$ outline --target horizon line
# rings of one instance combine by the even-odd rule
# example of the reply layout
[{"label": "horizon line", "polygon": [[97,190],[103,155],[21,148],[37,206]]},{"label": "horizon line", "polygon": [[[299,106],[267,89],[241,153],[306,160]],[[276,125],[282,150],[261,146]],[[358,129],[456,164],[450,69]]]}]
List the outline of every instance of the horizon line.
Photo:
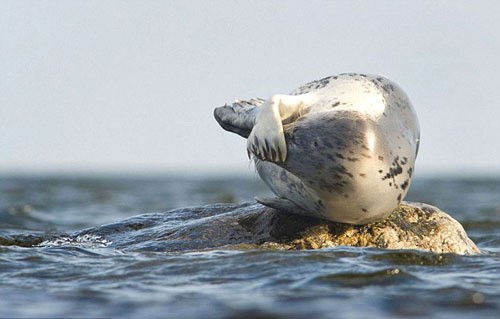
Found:
[{"label": "horizon line", "polygon": [[[82,176],[82,175],[95,177],[102,176],[114,176],[118,175],[126,177],[144,177],[163,176],[190,177],[198,175],[202,176],[223,177],[244,177],[259,176],[252,165],[247,165],[211,166],[161,166],[153,165],[149,166],[143,165],[124,165],[120,166],[100,165],[49,165],[42,167],[0,167],[0,177],[31,176]],[[455,176],[470,177],[500,177],[500,167],[486,168],[488,167],[456,167],[434,166],[418,167],[418,164],[414,176],[429,177],[451,177]]]}]

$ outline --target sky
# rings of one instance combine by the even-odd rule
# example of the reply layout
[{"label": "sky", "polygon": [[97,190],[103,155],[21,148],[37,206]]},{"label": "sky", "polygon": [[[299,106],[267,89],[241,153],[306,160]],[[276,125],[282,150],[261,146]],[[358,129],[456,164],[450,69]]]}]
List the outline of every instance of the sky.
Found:
[{"label": "sky", "polygon": [[221,129],[213,118],[213,109],[237,98],[268,97],[278,93],[285,94],[304,83],[327,76],[347,72],[358,72],[384,75],[399,84],[409,96],[418,115],[421,128],[421,143],[416,165],[416,173],[449,172],[463,174],[473,172],[500,173],[500,34],[500,2],[496,1],[216,1],[40,1],[1,0],[0,5],[0,173],[59,172],[101,172],[254,173],[246,154],[244,139]]}]

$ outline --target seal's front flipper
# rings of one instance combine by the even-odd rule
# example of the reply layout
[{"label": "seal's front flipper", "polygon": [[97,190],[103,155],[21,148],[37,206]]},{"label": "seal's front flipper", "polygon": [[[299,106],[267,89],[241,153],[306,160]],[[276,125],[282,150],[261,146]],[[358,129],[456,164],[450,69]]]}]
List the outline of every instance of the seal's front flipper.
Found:
[{"label": "seal's front flipper", "polygon": [[308,93],[301,95],[274,95],[260,106],[255,117],[255,123],[247,141],[247,150],[249,154],[251,153],[261,160],[273,162],[285,162],[287,155],[287,147],[283,129],[283,121],[289,121],[297,118],[317,99],[316,95]]},{"label": "seal's front flipper", "polygon": [[256,201],[268,207],[273,208],[280,211],[284,211],[294,213],[296,213],[301,210],[298,206],[289,200],[284,198],[255,198]]}]

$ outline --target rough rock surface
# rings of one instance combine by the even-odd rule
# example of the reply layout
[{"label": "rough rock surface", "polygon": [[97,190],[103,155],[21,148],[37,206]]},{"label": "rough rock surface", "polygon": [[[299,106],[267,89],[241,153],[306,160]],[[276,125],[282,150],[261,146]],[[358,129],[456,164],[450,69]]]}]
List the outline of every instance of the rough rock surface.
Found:
[{"label": "rough rock surface", "polygon": [[314,249],[341,246],[374,247],[386,249],[414,249],[441,253],[474,254],[480,253],[479,249],[468,237],[462,226],[447,214],[435,207],[424,204],[403,202],[385,221],[364,225],[352,225],[330,222],[313,218],[277,211],[255,203],[237,204],[217,204],[173,210],[165,213],[144,214],[115,223],[86,230],[73,235],[69,240],[76,242],[91,238],[97,238],[107,246],[127,250],[184,251],[189,250],[211,249],[223,247],[240,249],[253,248],[280,249]]},{"label": "rough rock surface", "polygon": [[305,218],[301,216],[292,216],[269,210],[263,212],[250,229],[256,233],[268,231],[270,236],[269,240],[263,245],[280,247],[286,249],[313,249],[338,246],[374,247],[388,249],[412,249],[423,250],[440,253],[475,254],[480,253],[479,249],[468,237],[461,224],[444,212],[433,206],[425,204],[404,202],[384,221],[363,225],[350,225]]}]

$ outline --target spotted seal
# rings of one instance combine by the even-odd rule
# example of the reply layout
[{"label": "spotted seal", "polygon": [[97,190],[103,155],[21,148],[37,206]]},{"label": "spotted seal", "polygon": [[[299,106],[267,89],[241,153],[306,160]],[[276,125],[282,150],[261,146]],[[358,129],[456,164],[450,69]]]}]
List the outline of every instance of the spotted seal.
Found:
[{"label": "spotted seal", "polygon": [[217,121],[225,129],[247,138],[247,152],[254,162],[259,175],[278,197],[274,198],[256,199],[263,204],[278,209],[300,214],[310,215],[337,222],[356,224],[364,224],[384,219],[401,203],[409,188],[419,147],[419,126],[416,114],[406,94],[393,82],[381,76],[350,73],[328,77],[305,84],[288,95],[273,95],[269,100],[257,99],[239,101],[216,108],[214,114]]}]

